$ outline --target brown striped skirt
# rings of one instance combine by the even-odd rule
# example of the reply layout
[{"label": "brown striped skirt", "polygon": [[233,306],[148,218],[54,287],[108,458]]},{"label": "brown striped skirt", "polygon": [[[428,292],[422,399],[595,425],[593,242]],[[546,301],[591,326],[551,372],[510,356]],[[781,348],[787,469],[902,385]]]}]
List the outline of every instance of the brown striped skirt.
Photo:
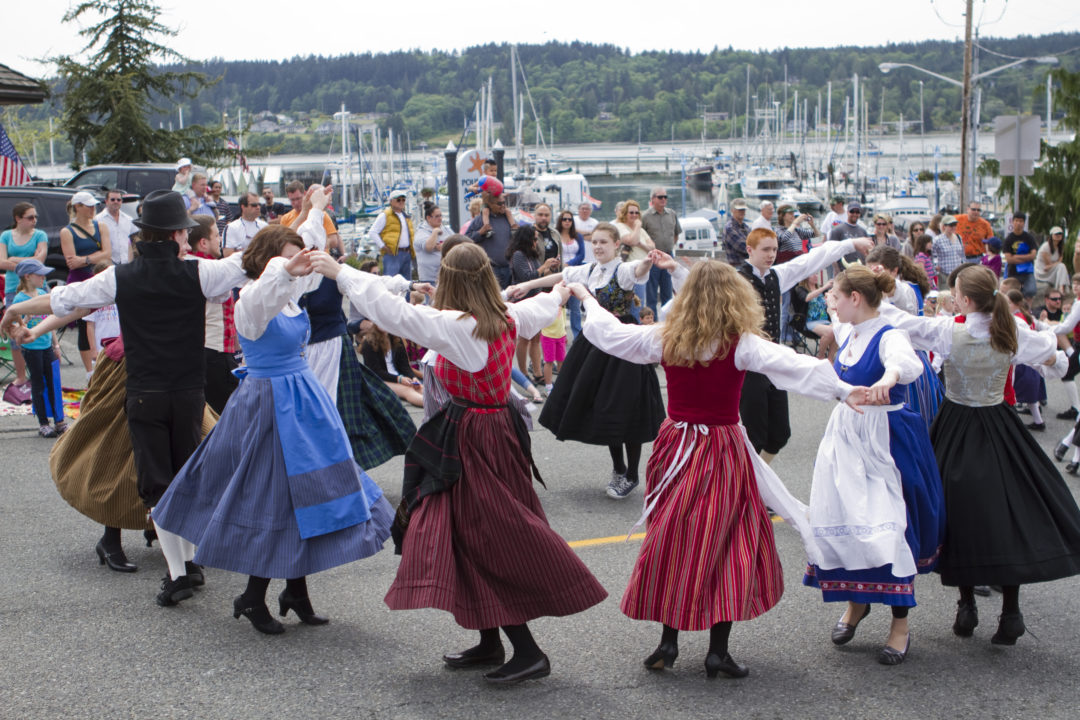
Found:
[{"label": "brown striped skirt", "polygon": [[[147,528],[147,510],[138,494],[134,462],[125,409],[126,391],[126,366],[124,360],[113,361],[103,351],[98,357],[91,384],[81,402],[79,419],[55,443],[49,457],[50,471],[60,495],[74,508],[92,520],[106,526],[137,530]],[[216,423],[216,415],[206,406],[202,428],[204,437]]]},{"label": "brown striped skirt", "polygon": [[[783,593],[782,572],[768,512],[758,490],[750,458],[740,425],[708,426],[708,433],[696,436],[692,453],[659,499],[648,519],[646,535],[620,608],[632,619],[660,622],[680,630],[706,630],[717,622],[750,620],[776,605]],[[662,424],[647,466],[646,493],[658,487],[667,468],[678,463],[683,433],[669,418]]]},{"label": "brown striped skirt", "polygon": [[393,610],[433,608],[449,611],[463,628],[480,629],[524,623],[541,616],[563,616],[580,612],[602,601],[608,594],[565,541],[550,528],[532,483],[531,468],[517,440],[509,412],[506,408],[493,412],[468,409],[460,422],[459,441],[462,475],[448,491],[425,496],[411,516],[397,575],[384,601]]}]

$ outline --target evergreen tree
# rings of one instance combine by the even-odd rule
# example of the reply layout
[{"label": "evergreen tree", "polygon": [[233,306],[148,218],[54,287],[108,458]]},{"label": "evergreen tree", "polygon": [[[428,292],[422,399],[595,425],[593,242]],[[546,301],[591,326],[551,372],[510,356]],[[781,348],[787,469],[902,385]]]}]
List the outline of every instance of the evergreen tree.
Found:
[{"label": "evergreen tree", "polygon": [[180,70],[161,70],[153,62],[186,62],[184,58],[158,40],[175,36],[177,32],[156,22],[159,8],[148,0],[84,0],[65,14],[63,22],[73,22],[85,15],[101,16],[100,21],[79,31],[89,41],[81,52],[90,56],[84,60],[68,55],[54,58],[62,84],[64,126],[76,153],[72,165],[77,167],[84,150],[90,163],[171,162],[186,154],[202,164],[224,156],[224,131],[214,131],[195,125],[176,131],[151,127],[149,115],[166,109],[154,104],[178,97],[195,97],[200,90],[213,84],[202,73]]}]

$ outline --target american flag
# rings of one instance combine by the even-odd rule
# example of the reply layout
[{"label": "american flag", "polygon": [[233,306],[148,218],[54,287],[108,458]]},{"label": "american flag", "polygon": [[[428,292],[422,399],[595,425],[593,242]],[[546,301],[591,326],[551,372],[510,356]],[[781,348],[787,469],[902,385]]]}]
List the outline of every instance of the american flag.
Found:
[{"label": "american flag", "polygon": [[240,150],[239,145],[234,137],[230,136],[226,139],[225,147],[229,150]]},{"label": "american flag", "polygon": [[24,184],[30,182],[31,176],[25,167],[2,125],[0,125],[0,186],[8,186]]}]

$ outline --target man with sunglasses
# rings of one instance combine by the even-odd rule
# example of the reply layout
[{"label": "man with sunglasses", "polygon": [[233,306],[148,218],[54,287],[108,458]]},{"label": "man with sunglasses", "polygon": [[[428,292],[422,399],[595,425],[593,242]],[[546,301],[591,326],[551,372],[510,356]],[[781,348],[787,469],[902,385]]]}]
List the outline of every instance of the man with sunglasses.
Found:
[{"label": "man with sunglasses", "polygon": [[[834,227],[829,233],[828,241],[842,241],[856,238],[869,237],[869,233],[860,221],[862,214],[861,204],[857,201],[851,201],[847,207],[847,216],[845,220]],[[846,254],[843,260],[847,263],[860,261],[864,258],[858,251]]]},{"label": "man with sunglasses", "polygon": [[109,189],[106,194],[105,208],[95,216],[95,220],[107,227],[111,241],[111,260],[113,265],[120,265],[130,261],[130,237],[138,232],[133,223],[131,217],[121,211],[123,200],[123,191],[116,189]]},{"label": "man with sunglasses", "polygon": [[[668,194],[664,187],[656,187],[651,191],[650,206],[642,215],[642,227],[653,241],[655,248],[669,255],[673,254],[675,241],[682,230],[676,214],[667,208]],[[659,317],[658,306],[667,303],[673,295],[670,272],[654,266],[650,270],[646,291],[646,303],[653,311],[655,316]]]},{"label": "man with sunglasses", "polygon": [[261,217],[261,204],[259,200],[259,196],[252,192],[246,192],[239,197],[240,217],[228,224],[221,243],[224,258],[236,252],[243,253],[255,234],[268,224]]},{"label": "man with sunglasses", "polygon": [[966,260],[970,262],[977,262],[985,252],[985,241],[995,234],[992,227],[981,215],[981,205],[974,201],[969,203],[968,214],[957,216],[957,232],[962,238]]}]

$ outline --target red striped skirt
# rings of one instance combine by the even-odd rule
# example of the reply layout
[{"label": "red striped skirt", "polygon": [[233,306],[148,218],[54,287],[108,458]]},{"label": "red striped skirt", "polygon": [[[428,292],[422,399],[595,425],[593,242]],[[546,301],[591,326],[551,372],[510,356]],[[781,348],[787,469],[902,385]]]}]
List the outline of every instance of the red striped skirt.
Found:
[{"label": "red striped skirt", "polygon": [[393,610],[433,608],[449,611],[461,627],[479,629],[521,624],[542,616],[562,616],[580,612],[602,601],[607,593],[566,542],[550,528],[533,485],[530,468],[515,435],[508,409],[496,413],[468,410],[463,417],[459,434],[462,475],[449,491],[425,497],[411,515],[397,575],[384,601]]},{"label": "red striped skirt", "polygon": [[[758,489],[742,430],[738,425],[710,426],[706,435],[687,428],[683,451],[693,438],[695,444],[689,459],[661,495],[647,522],[647,533],[620,607],[632,619],[658,621],[680,630],[705,630],[717,622],[750,620],[775,606],[783,592],[782,570],[775,545],[772,524]],[[661,428],[647,465],[646,493],[660,485],[666,469],[678,463],[684,431],[667,418]]]}]

